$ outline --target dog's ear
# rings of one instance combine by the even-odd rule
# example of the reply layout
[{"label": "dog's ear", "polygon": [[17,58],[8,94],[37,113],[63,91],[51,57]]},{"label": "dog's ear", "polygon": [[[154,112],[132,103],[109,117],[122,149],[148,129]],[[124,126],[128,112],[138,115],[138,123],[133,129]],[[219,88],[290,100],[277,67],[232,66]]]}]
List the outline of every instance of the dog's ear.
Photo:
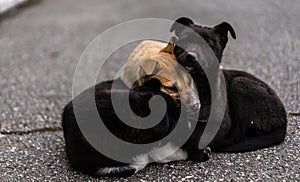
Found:
[{"label": "dog's ear", "polygon": [[171,32],[175,31],[175,35],[178,35],[179,32],[183,30],[184,26],[180,26],[179,24],[184,25],[189,27],[195,23],[189,18],[185,17],[180,17],[182,18],[177,19],[172,26],[171,25],[170,32]]},{"label": "dog's ear", "polygon": [[152,62],[148,62],[148,64],[143,64],[138,66],[137,71],[137,75],[138,79],[137,82],[138,86],[140,86],[144,84],[145,80],[146,77],[150,75],[154,75],[158,73],[160,70],[161,69],[159,64],[156,60],[155,62],[151,61]]},{"label": "dog's ear", "polygon": [[172,36],[170,39],[168,44],[167,47],[166,47],[159,51],[162,52],[167,53],[174,58],[175,61],[176,59],[176,57],[174,53],[174,48],[175,42],[179,41],[178,40],[178,37],[176,36]]},{"label": "dog's ear", "polygon": [[220,34],[222,36],[226,36],[227,38],[228,31],[229,31],[233,39],[236,39],[236,35],[234,30],[232,26],[228,23],[227,22],[224,22],[220,23],[221,24],[215,26],[214,28],[216,32]]}]

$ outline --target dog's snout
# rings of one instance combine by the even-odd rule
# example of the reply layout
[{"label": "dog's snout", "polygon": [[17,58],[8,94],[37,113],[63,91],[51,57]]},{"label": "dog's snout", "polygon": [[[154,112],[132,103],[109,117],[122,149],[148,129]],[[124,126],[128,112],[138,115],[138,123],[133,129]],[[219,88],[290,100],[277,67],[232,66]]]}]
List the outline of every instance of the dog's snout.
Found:
[{"label": "dog's snout", "polygon": [[189,61],[194,61],[198,60],[198,57],[196,53],[192,52],[188,52],[186,56],[186,60]]}]

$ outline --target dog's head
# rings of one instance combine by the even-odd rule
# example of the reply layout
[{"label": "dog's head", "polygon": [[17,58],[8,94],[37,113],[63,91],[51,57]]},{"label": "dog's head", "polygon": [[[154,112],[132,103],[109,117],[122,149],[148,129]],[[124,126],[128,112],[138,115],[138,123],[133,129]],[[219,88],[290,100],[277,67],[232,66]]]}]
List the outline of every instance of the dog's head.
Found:
[{"label": "dog's head", "polygon": [[121,77],[125,84],[131,88],[133,88],[144,85],[152,79],[158,79],[161,83],[160,91],[169,95],[176,99],[180,97],[181,103],[186,106],[193,111],[198,111],[200,107],[200,102],[198,96],[197,90],[190,75],[189,75],[185,69],[180,66],[176,60],[174,53],[173,55],[174,46],[171,40],[168,45],[160,42],[147,40],[138,45],[129,57],[129,58],[125,66],[124,71]]},{"label": "dog's head", "polygon": [[[174,51],[177,58],[178,62],[186,68],[189,72],[193,72],[196,68],[202,69],[198,62],[203,63],[202,66],[208,65],[207,62],[209,60],[205,60],[205,55],[203,55],[207,53],[207,48],[211,49],[221,64],[222,55],[228,41],[228,31],[235,40],[236,39],[236,35],[234,30],[230,24],[226,22],[223,22],[213,27],[206,27],[199,25],[195,24],[191,19],[184,17],[181,18],[177,19],[170,29],[171,32],[175,31],[175,34],[179,39]],[[195,37],[195,33],[201,36],[206,42],[206,44],[200,43],[199,45],[199,41]],[[177,45],[182,45],[178,47]]]}]

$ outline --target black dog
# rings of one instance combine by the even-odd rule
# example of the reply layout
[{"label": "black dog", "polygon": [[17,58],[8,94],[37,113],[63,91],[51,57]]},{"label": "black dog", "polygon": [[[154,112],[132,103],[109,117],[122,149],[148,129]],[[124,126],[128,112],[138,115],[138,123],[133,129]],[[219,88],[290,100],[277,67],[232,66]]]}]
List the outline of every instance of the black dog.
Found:
[{"label": "black dog", "polygon": [[[132,143],[139,144],[144,144],[154,142],[163,138],[171,132],[177,123],[180,114],[181,104],[179,100],[176,100],[160,91],[161,83],[156,79],[152,79],[144,85],[129,91],[129,99],[132,110],[137,116],[144,117],[150,114],[149,103],[150,98],[155,95],[159,95],[165,99],[167,106],[166,114],[160,123],[149,129],[139,129],[133,128],[123,123],[117,116],[112,105],[111,96],[113,92],[120,98],[127,97],[126,92],[129,88],[119,78],[113,82],[117,86],[112,90],[112,81],[101,82],[95,86],[95,96],[96,106],[104,124],[110,132],[122,140]],[[73,168],[88,174],[96,176],[129,176],[144,168],[150,160],[156,161],[156,158],[160,156],[160,152],[167,152],[163,149],[157,148],[137,156],[133,156],[138,160],[137,163],[129,164],[124,163],[113,160],[105,156],[92,147],[85,138],[79,129],[74,112],[73,102],[80,103],[80,107],[87,112],[89,111],[87,100],[88,93],[93,90],[89,89],[78,96],[71,102],[66,105],[62,117],[62,122],[66,146],[67,157]],[[159,162],[164,163],[177,160],[186,160],[189,156],[189,149],[182,149],[178,150],[173,154]],[[203,150],[197,152],[197,160],[202,161],[208,160],[210,154],[210,150]],[[173,144],[168,143],[167,148],[173,151]],[[187,123],[181,123],[183,127],[189,128]],[[105,144],[105,138],[99,138]],[[113,153],[117,153],[121,151],[109,151]]]},{"label": "black dog", "polygon": [[[215,79],[219,79],[220,74],[224,74],[227,92],[227,103],[223,121],[219,130],[213,141],[208,145],[216,152],[242,152],[251,151],[279,144],[284,141],[287,125],[287,117],[285,109],[277,94],[265,83],[254,76],[246,72],[234,70],[224,70],[217,67],[218,75],[217,73]],[[214,27],[205,27],[195,24],[190,18],[182,17],[177,20],[169,31],[175,31],[175,35],[179,37],[178,45],[184,45],[183,47],[175,46],[175,54],[179,63],[187,69],[193,78],[196,84],[198,90],[201,106],[199,117],[199,123],[191,138],[190,144],[198,143],[205,126],[202,121],[208,120],[209,115],[219,111],[211,107],[211,91],[209,85],[208,79],[204,73],[204,69],[210,69],[210,61],[203,58],[205,53],[203,46],[209,46],[221,64],[222,53],[228,41],[228,31],[235,40],[236,36],[235,31],[229,23],[224,22]],[[197,33],[206,41],[207,45],[201,45],[192,37],[191,30]],[[217,84],[213,89],[217,92],[222,92]],[[197,146],[189,146],[192,148],[197,148]],[[185,25],[185,28],[180,25]]]}]

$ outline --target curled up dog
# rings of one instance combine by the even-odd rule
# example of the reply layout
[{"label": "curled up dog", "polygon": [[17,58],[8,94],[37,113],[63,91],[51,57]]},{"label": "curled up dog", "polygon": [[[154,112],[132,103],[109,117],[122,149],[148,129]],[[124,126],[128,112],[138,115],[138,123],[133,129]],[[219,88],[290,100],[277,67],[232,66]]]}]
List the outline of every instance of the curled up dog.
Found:
[{"label": "curled up dog", "polygon": [[[175,48],[174,52],[179,63],[187,69],[195,81],[201,103],[201,107],[199,117],[199,124],[193,134],[193,144],[200,140],[204,128],[210,114],[214,114],[219,112],[219,108],[211,108],[211,104],[212,90],[217,93],[226,93],[227,100],[224,117],[222,121],[221,126],[217,134],[208,146],[212,148],[212,151],[219,152],[246,152],[272,146],[283,142],[286,134],[287,122],[287,117],[284,105],[273,89],[265,83],[256,77],[244,71],[221,69],[219,65],[222,60],[222,55],[228,41],[228,32],[235,39],[236,35],[232,26],[226,22],[221,23],[213,27],[207,27],[195,24],[190,18],[184,17],[177,19],[170,30],[175,32],[175,34],[179,39]],[[211,68],[216,69],[213,79],[217,81],[224,75],[226,87],[223,91],[218,84],[211,87],[206,74]],[[208,51],[211,50],[218,62],[217,66],[212,64],[211,60],[207,58]],[[194,34],[201,36],[205,43],[200,43],[195,41]]]},{"label": "curled up dog", "polygon": [[[204,161],[208,160],[210,156],[210,149],[199,150],[196,157],[190,158],[190,151],[188,147],[182,146],[177,146],[176,142],[170,142],[163,145],[159,144],[151,149],[137,155],[131,156],[132,163],[121,162],[110,158],[98,151],[90,144],[82,133],[78,125],[74,107],[80,107],[79,108],[83,114],[88,114],[93,109],[88,102],[88,98],[90,93],[95,96],[95,101],[97,110],[106,128],[115,136],[123,141],[135,144],[146,144],[155,142],[169,135],[178,124],[188,133],[191,129],[191,124],[186,119],[183,123],[178,123],[179,116],[181,112],[181,107],[190,106],[194,110],[200,108],[200,103],[195,92],[195,87],[192,83],[192,79],[186,72],[178,73],[180,70],[173,54],[173,45],[147,41],[143,43],[134,50],[125,68],[125,72],[121,79],[112,80],[99,83],[93,88],[88,89],[75,98],[65,106],[62,116],[62,122],[66,147],[66,151],[67,157],[72,167],[77,170],[96,177],[105,176],[130,176],[144,168],[148,163],[153,162],[165,163],[172,161],[192,159],[190,160]],[[165,114],[159,123],[152,128],[144,129],[134,128],[126,124],[117,117],[112,101],[112,95],[116,95],[117,99],[129,98],[130,107],[135,115],[142,118],[151,114],[149,103],[152,97],[158,95],[164,99],[167,107]],[[106,142],[108,135],[98,139],[100,143],[108,148],[111,144]],[[124,151],[107,151],[110,153],[117,154]],[[157,61],[161,56],[165,56],[165,60]],[[187,87],[189,94],[185,91],[184,87]],[[79,103],[79,105],[75,106],[74,103]],[[168,156],[162,159],[161,156]],[[129,89],[129,95],[126,94]],[[150,64],[143,64],[146,62]]]}]

